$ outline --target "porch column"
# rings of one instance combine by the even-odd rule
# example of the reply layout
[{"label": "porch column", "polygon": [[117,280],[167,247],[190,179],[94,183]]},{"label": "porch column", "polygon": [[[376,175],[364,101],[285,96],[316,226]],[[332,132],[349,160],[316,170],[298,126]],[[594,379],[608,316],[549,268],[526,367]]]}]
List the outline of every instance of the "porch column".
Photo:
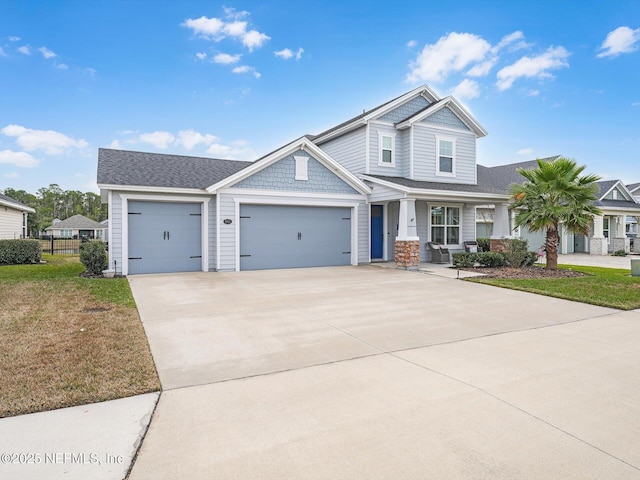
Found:
[{"label": "porch column", "polygon": [[608,253],[606,238],[604,237],[603,216],[594,216],[593,219],[594,228],[593,229],[593,235],[590,240],[590,246],[589,250],[591,255],[607,255]]},{"label": "porch column", "polygon": [[615,217],[616,219],[616,225],[613,236],[612,242],[613,252],[624,250],[625,252],[629,252],[630,243],[630,239],[626,235],[625,227],[626,219],[626,215],[619,215]]},{"label": "porch column", "polygon": [[417,233],[416,211],[415,206],[415,199],[403,198],[400,202],[398,226],[398,235],[395,241],[395,260],[397,268],[412,269],[417,269],[420,262],[420,242]]},{"label": "porch column", "polygon": [[512,237],[510,226],[510,212],[508,208],[508,204],[495,204],[493,232],[490,238],[490,250],[500,252],[505,250],[504,242],[501,240],[513,238]]},{"label": "porch column", "polygon": [[635,230],[636,236],[634,240],[634,247],[633,252],[636,253],[640,253],[640,233],[639,229],[640,225],[640,216],[635,217],[636,221]]}]

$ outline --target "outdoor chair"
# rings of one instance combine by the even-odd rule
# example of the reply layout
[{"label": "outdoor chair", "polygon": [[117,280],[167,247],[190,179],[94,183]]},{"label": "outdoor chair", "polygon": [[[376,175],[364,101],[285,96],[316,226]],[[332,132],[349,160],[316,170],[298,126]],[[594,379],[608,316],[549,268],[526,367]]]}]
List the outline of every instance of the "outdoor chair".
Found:
[{"label": "outdoor chair", "polygon": [[445,246],[437,242],[429,242],[427,243],[431,256],[431,263],[450,263],[451,259],[449,251]]}]

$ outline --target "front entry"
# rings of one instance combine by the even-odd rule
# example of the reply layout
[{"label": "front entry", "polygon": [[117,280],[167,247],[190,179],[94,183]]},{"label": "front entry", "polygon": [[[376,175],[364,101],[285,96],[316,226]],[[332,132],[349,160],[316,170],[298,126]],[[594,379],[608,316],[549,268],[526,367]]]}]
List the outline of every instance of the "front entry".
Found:
[{"label": "front entry", "polygon": [[371,259],[383,259],[383,254],[384,234],[383,207],[382,205],[371,205]]},{"label": "front entry", "polygon": [[586,251],[586,247],[585,236],[581,234],[576,234],[574,237],[574,252],[577,253],[585,253]]}]

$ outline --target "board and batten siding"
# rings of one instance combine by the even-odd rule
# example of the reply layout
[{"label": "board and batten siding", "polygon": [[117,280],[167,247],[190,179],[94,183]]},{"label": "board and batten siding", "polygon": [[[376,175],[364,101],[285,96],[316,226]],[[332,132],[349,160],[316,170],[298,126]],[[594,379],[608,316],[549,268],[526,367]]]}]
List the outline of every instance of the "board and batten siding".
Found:
[{"label": "board and batten siding", "polygon": [[20,239],[23,231],[23,212],[19,210],[10,207],[0,206],[0,239]]},{"label": "board and batten siding", "polygon": [[[416,123],[414,127],[414,179],[422,181],[433,181],[445,183],[476,184],[476,136],[470,132],[442,130],[423,123]],[[442,176],[436,175],[437,164],[436,160],[437,150],[436,137],[455,138],[455,176]]]},{"label": "board and batten siding", "polygon": [[318,146],[332,158],[353,173],[364,173],[366,165],[365,161],[366,141],[366,128],[362,127],[353,131],[323,143]]}]

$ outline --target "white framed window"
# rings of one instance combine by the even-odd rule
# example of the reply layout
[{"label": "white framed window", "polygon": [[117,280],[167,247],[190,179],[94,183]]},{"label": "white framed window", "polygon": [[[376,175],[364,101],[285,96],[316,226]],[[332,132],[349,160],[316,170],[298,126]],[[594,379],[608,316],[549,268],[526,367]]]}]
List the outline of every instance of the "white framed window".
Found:
[{"label": "white framed window", "polygon": [[610,218],[608,217],[604,217],[603,220],[603,236],[607,239],[609,239],[610,231]]},{"label": "white framed window", "polygon": [[379,134],[379,159],[378,166],[395,166],[395,136],[391,135],[387,135]]},{"label": "white framed window", "polygon": [[437,149],[436,174],[442,176],[455,176],[455,145],[456,147],[455,139],[443,137],[436,137]]},{"label": "white framed window", "polygon": [[430,230],[431,241],[440,243],[446,245],[460,245],[461,241],[461,208],[456,206],[436,205],[431,205],[429,209],[430,219]]},{"label": "white framed window", "polygon": [[72,229],[60,229],[60,237],[67,238],[73,237],[72,236]]}]

